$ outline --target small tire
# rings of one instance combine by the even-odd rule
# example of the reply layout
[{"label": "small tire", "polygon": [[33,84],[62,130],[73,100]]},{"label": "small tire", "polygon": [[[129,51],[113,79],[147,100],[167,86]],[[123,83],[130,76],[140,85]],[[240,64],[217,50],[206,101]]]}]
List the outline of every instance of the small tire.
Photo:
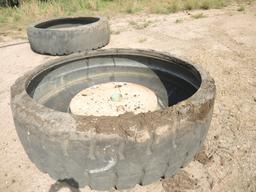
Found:
[{"label": "small tire", "polygon": [[[72,179],[76,181],[80,187],[87,185],[96,190],[108,190],[112,188],[124,189],[133,187],[137,184],[146,185],[162,178],[173,176],[178,170],[192,160],[195,154],[199,151],[206,136],[211,121],[216,90],[214,81],[207,72],[197,65],[186,62],[169,55],[150,50],[118,49],[91,51],[84,54],[75,54],[46,63],[36,68],[17,80],[11,88],[11,106],[16,129],[22,144],[29,157],[41,171],[48,173],[51,177],[57,180]],[[99,84],[106,81],[129,81],[142,84],[150,88],[159,95],[159,99],[165,99],[165,94],[161,93],[160,84],[156,82],[159,76],[172,99],[179,98],[176,103],[170,103],[164,108],[157,111],[137,114],[129,113],[118,116],[102,116],[98,117],[90,116],[78,116],[67,112],[68,107],[64,107],[76,93],[95,82]],[[179,86],[179,83],[187,83],[194,86],[193,92],[187,92],[191,87]],[[176,89],[176,96],[172,91]],[[173,86],[167,86],[173,82]]]},{"label": "small tire", "polygon": [[63,18],[60,18],[38,22],[31,25],[27,28],[27,34],[30,44],[32,50],[36,52],[41,54],[58,55],[66,55],[78,52],[98,49],[108,44],[110,39],[110,31],[108,22],[106,18],[102,17],[67,17]]}]

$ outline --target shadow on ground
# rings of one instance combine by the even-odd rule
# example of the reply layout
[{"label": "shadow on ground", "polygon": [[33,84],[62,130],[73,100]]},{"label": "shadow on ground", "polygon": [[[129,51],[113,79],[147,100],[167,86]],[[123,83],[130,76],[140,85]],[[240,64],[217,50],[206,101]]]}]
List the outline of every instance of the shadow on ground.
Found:
[{"label": "shadow on ground", "polygon": [[66,179],[62,180],[59,180],[55,182],[57,183],[52,184],[49,190],[49,192],[57,192],[61,190],[62,188],[66,188],[70,189],[71,192],[80,192],[78,183],[73,179]]}]

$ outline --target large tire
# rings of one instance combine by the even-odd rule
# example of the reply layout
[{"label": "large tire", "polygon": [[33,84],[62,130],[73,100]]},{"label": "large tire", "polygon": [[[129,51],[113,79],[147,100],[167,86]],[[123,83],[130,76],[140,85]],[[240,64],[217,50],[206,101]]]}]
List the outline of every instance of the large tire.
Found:
[{"label": "large tire", "polygon": [[[17,80],[11,89],[11,105],[16,129],[20,139],[29,157],[37,166],[40,170],[47,173],[56,180],[73,179],[78,182],[80,187],[88,185],[93,189],[102,190],[107,190],[113,187],[118,189],[131,188],[137,184],[146,185],[163,177],[170,177],[192,160],[195,154],[199,151],[206,136],[211,120],[215,95],[215,85],[213,79],[200,67],[181,60],[166,54],[152,51],[125,49],[111,49],[105,50],[92,51],[85,54],[76,54],[46,63],[29,72]],[[92,85],[110,81],[127,81],[144,85],[153,90],[164,104],[163,109],[152,112],[137,114],[128,113],[115,117],[108,117],[78,116],[68,113],[68,105],[72,97],[81,90]],[[166,93],[169,98],[169,106],[165,105]]]},{"label": "large tire", "polygon": [[78,52],[97,49],[102,47],[108,44],[110,39],[110,33],[108,21],[102,17],[64,17],[66,18],[61,18],[43,21],[30,25],[27,29],[27,34],[32,50],[38,53],[44,54],[57,55],[65,55],[73,53]]}]

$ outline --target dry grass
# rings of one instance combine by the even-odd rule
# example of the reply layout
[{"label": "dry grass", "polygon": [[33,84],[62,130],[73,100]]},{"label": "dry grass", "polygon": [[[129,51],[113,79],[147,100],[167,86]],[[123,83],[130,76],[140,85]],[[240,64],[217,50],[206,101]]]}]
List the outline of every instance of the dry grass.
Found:
[{"label": "dry grass", "polygon": [[239,11],[245,11],[245,7],[242,5],[236,10]]},{"label": "dry grass", "polygon": [[129,21],[129,23],[134,29],[138,30],[146,28],[153,22],[149,21],[144,20],[144,21],[141,22]]},{"label": "dry grass", "polygon": [[140,43],[144,43],[143,42],[147,41],[147,38],[141,38],[137,41]]},{"label": "dry grass", "polygon": [[[38,20],[51,18],[53,17],[66,16],[73,15],[71,16],[82,15],[84,16],[89,15],[102,15],[110,17],[119,14],[131,14],[141,12],[161,14],[167,14],[172,13],[183,10],[202,9],[221,8],[230,4],[234,2],[244,3],[254,1],[252,0],[181,0],[157,0],[159,1],[151,0],[71,0],[50,0],[46,1],[32,0],[23,0],[21,6],[12,8],[10,7],[4,8],[0,8],[0,29],[2,32],[8,30],[25,31],[25,27],[30,23]],[[145,28],[147,24],[143,25],[137,28]]]},{"label": "dry grass", "polygon": [[206,17],[203,13],[198,13],[196,14],[192,14],[191,17],[195,19],[198,19]]},{"label": "dry grass", "polygon": [[181,19],[177,19],[176,18],[175,23],[179,24],[177,23],[182,23],[184,21]]}]

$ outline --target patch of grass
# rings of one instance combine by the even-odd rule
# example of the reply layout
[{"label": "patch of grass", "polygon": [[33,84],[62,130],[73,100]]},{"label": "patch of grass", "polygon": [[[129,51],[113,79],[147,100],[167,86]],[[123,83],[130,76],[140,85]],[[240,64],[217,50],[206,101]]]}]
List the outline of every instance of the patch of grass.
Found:
[{"label": "patch of grass", "polygon": [[143,43],[143,42],[147,41],[147,38],[142,38],[138,40],[139,43]]},{"label": "patch of grass", "polygon": [[168,14],[168,12],[166,6],[164,6],[161,4],[156,4],[155,6],[151,6],[149,7],[149,11],[150,13],[159,14]]},{"label": "patch of grass", "polygon": [[130,14],[135,13],[135,11],[133,3],[127,3],[127,8],[126,6],[125,12]]},{"label": "patch of grass", "polygon": [[[227,3],[227,0],[190,0],[159,0],[158,3],[153,3],[154,6],[149,6],[149,12],[159,14],[165,14],[174,13],[178,11],[185,10],[204,9],[218,8],[226,6]],[[233,0],[229,0],[228,1],[232,1]]]},{"label": "patch of grass", "polygon": [[153,22],[149,21],[145,21],[141,22],[129,21],[129,23],[132,27],[133,25],[133,28],[138,30],[146,28]]},{"label": "patch of grass", "polygon": [[134,21],[129,21],[129,24],[133,26],[137,25],[138,24]]},{"label": "patch of grass", "polygon": [[198,19],[206,17],[203,13],[198,13],[196,14],[192,14],[191,17],[195,19]]},{"label": "patch of grass", "polygon": [[[185,0],[117,0],[47,0],[49,1],[41,0],[23,0],[20,7],[0,7],[0,31],[12,29],[13,30],[21,28],[25,29],[28,24],[39,20],[46,19],[63,16],[76,16],[101,15],[109,17],[119,14],[132,14],[140,12],[149,13],[164,14],[168,14],[184,10],[201,9],[221,8],[228,5],[232,3],[237,3],[245,5],[246,3],[250,3],[256,0]],[[136,28],[146,28],[150,23],[145,23],[140,25]],[[240,11],[244,10],[241,7]]]},{"label": "patch of grass", "polygon": [[245,7],[241,5],[241,6],[236,10],[240,12],[245,11]]},{"label": "patch of grass", "polygon": [[181,19],[176,19],[175,22],[176,24],[181,23],[184,21]]},{"label": "patch of grass", "polygon": [[200,7],[199,4],[200,1],[194,0],[185,0],[184,3],[184,9],[187,10],[191,10],[196,9]]},{"label": "patch of grass", "polygon": [[15,14],[13,17],[13,19],[16,23],[17,22],[21,20],[21,16],[19,14]]},{"label": "patch of grass", "polygon": [[146,28],[153,22],[149,21],[144,21],[141,25],[142,28]]},{"label": "patch of grass", "polygon": [[[128,0],[126,1],[118,0],[119,2],[119,6],[122,6],[120,7],[119,8],[121,12],[124,12],[129,14],[133,14],[138,12],[141,11],[141,5],[138,0]],[[115,8],[117,8],[117,12],[118,11],[118,7]],[[124,11],[123,9],[124,7]]]},{"label": "patch of grass", "polygon": [[111,34],[116,35],[120,34],[122,32],[120,31],[111,31]]},{"label": "patch of grass", "polygon": [[4,16],[0,15],[0,23],[5,23],[6,22],[6,18]]},{"label": "patch of grass", "polygon": [[178,11],[179,9],[180,11],[180,5],[177,1],[173,1],[169,3],[168,2],[168,6],[166,8],[169,13],[174,13]]},{"label": "patch of grass", "polygon": [[209,1],[206,0],[202,1],[202,2],[200,6],[200,8],[206,10],[210,9],[211,6]]}]

